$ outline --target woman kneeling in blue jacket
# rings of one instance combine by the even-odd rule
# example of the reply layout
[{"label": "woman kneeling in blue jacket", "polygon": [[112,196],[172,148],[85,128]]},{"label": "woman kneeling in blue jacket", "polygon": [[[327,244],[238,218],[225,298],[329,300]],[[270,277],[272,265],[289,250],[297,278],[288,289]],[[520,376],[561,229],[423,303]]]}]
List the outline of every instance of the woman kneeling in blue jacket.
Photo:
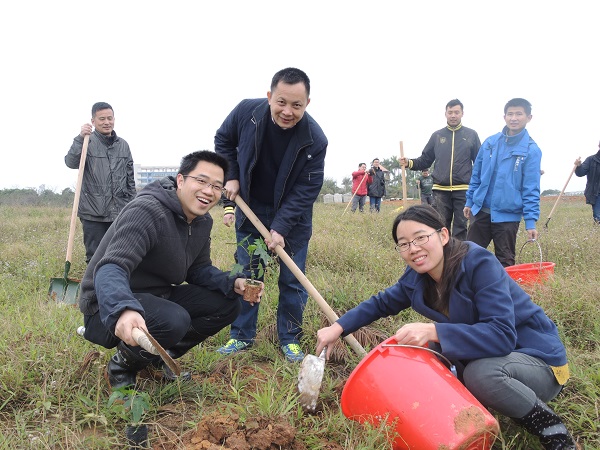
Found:
[{"label": "woman kneeling in blue jacket", "polygon": [[317,332],[317,355],[326,345],[328,358],[332,348],[332,343],[341,336],[345,336],[383,317],[394,315],[410,307],[433,322],[404,324],[394,335],[399,344],[423,346],[433,343],[456,365],[459,377],[466,387],[483,405],[511,418],[537,437],[545,449],[576,449],[574,441],[561,419],[545,404],[558,395],[569,376],[565,347],[560,340],[556,325],[509,276],[493,254],[471,242],[463,242],[451,237],[440,215],[430,205],[416,205],[399,214],[393,223],[392,234],[398,251],[408,266],[397,283],[365,301],[346,313],[335,323]]}]

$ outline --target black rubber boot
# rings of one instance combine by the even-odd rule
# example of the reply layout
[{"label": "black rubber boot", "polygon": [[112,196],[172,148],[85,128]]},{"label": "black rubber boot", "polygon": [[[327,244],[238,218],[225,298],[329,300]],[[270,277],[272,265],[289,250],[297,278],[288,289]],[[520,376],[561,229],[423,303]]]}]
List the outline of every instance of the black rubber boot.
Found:
[{"label": "black rubber boot", "polygon": [[121,341],[117,346],[117,351],[110,360],[107,367],[107,373],[108,381],[112,389],[119,389],[125,387],[134,387],[136,383],[136,377],[138,372],[154,361],[154,358],[147,359],[133,350]]},{"label": "black rubber boot", "polygon": [[543,402],[539,398],[530,412],[520,419],[512,418],[516,423],[522,426],[528,431],[539,438],[540,442],[545,450],[554,450],[571,449],[576,450],[577,448],[572,437],[559,416],[555,413]]},{"label": "black rubber boot", "polygon": [[[173,359],[177,359],[181,357],[186,353],[209,337],[209,336],[200,334],[191,328],[182,340],[166,351]],[[191,380],[191,372],[183,372],[177,377],[165,363],[161,360],[153,365],[163,371],[162,380],[168,382],[174,382],[178,377],[181,381],[187,381]]]}]

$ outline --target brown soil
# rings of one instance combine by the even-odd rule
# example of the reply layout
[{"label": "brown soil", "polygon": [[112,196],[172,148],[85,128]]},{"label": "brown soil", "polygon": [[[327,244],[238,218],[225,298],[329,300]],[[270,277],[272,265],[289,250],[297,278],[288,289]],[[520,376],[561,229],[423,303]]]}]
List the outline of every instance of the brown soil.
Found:
[{"label": "brown soil", "polygon": [[303,450],[307,448],[295,439],[296,429],[282,420],[270,421],[260,418],[250,418],[241,423],[237,415],[228,416],[214,413],[202,418],[195,428],[183,434],[180,441],[174,444],[166,443],[161,443],[154,446],[154,450],[249,450],[253,449],[262,450],[280,449]]},{"label": "brown soil", "polygon": [[243,295],[244,300],[251,302],[259,302],[259,294],[261,290],[261,285],[253,280],[247,279],[245,283],[245,289]]},{"label": "brown soil", "polygon": [[[223,411],[216,411],[214,407],[207,405],[207,411],[190,430],[189,417],[196,417],[198,405],[193,401],[181,398],[180,400],[160,407],[157,422],[149,424],[149,436],[153,450],[307,450],[306,446],[297,436],[298,430],[283,417],[270,418],[259,416],[242,418],[236,413],[228,414]],[[233,369],[239,377],[249,381],[245,388],[246,392],[254,392],[267,381],[266,378],[270,376],[270,362],[258,362],[256,368],[241,364],[236,365],[235,360],[224,359],[222,364],[218,364],[209,376],[194,374],[191,382],[208,382],[216,387],[227,385],[232,381],[230,364],[234,365]],[[330,450],[343,450],[343,446],[325,439],[319,443],[319,449]],[[156,378],[142,370],[140,377]],[[324,407],[319,401],[317,414]],[[330,408],[338,407],[328,402]],[[338,388],[340,394],[343,386]]]}]

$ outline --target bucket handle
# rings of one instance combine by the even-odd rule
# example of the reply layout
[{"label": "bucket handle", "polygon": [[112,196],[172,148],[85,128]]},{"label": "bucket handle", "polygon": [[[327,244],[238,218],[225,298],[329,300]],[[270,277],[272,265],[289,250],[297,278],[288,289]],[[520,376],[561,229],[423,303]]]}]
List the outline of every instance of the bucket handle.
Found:
[{"label": "bucket handle", "polygon": [[522,246],[519,252],[518,259],[517,257],[517,262],[520,263],[521,258],[521,254],[525,246],[529,243],[536,243],[538,247],[539,253],[539,272],[543,271],[542,270],[542,265],[543,259],[541,246],[537,240],[535,239],[528,239]]},{"label": "bucket handle", "polygon": [[382,344],[381,347],[400,347],[418,349],[425,350],[436,355],[438,357],[447,363],[447,367],[450,369],[453,365],[450,360],[440,353],[436,351],[429,348],[420,346],[403,344]]}]

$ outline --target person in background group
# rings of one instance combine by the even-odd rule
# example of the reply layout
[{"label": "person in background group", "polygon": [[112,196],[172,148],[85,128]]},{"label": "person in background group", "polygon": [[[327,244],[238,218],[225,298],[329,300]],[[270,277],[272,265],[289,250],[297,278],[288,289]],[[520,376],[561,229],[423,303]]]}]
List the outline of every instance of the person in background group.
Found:
[{"label": "person in background group", "polygon": [[475,162],[469,188],[466,195],[465,217],[471,220],[467,238],[485,248],[493,241],[495,254],[504,267],[515,265],[515,252],[517,235],[521,219],[524,219],[529,241],[537,239],[536,223],[540,214],[540,201],[541,151],[526,130],[526,126],[532,119],[530,102],[521,98],[513,98],[504,106],[504,117],[506,125],[501,132],[487,138],[483,144]]},{"label": "person in background group", "polygon": [[381,202],[382,198],[386,196],[385,173],[389,171],[380,164],[379,158],[375,158],[372,162],[372,166],[368,173],[371,181],[368,185],[367,192],[369,197],[370,207],[370,212],[380,212]]},{"label": "person in background group", "polygon": [[[106,234],[87,268],[81,284],[80,309],[84,315],[85,339],[107,348],[118,347],[108,364],[107,375],[110,386],[116,389],[135,385],[137,372],[150,365],[163,369],[163,380],[174,381],[175,375],[155,356],[142,349],[132,337],[133,327],[147,330],[173,358],[178,358],[231,323],[239,313],[241,296],[244,290],[243,276],[224,272],[212,265],[210,254],[210,237],[213,221],[208,211],[220,200],[228,166],[227,161],[213,152],[201,151],[183,157],[177,177],[167,177],[149,184],[122,211]],[[189,373],[181,375],[189,379]]]},{"label": "person in background group", "polygon": [[[312,232],[313,206],[324,182],[324,164],[328,141],[320,126],[306,111],[310,98],[310,80],[304,72],[295,68],[285,68],[274,75],[266,99],[247,99],[238,104],[224,121],[215,136],[215,150],[230,162],[229,180],[225,185],[228,201],[225,205],[224,224],[231,224],[234,198],[239,195],[271,233],[271,239],[266,243],[272,251],[279,245],[287,252],[301,271],[305,270],[309,242]],[[278,285],[277,329],[280,346],[288,362],[300,362],[305,357],[300,346],[303,316],[308,296],[306,290],[286,265],[280,265]],[[259,307],[243,303],[240,316],[231,325],[230,340],[217,351],[226,355],[250,348],[255,340]],[[235,219],[237,243],[236,259],[239,264],[249,267],[249,256],[244,247],[262,235],[238,208]]]},{"label": "person in background group", "polygon": [[373,180],[366,171],[366,163],[360,163],[357,171],[352,172],[352,195],[353,193],[351,211],[355,212],[358,206],[360,213],[364,212],[364,208],[367,192],[367,185]]},{"label": "person in background group", "polygon": [[517,283],[509,277],[506,271],[491,253],[475,244],[451,237],[443,219],[435,209],[425,205],[416,205],[399,214],[393,223],[392,236],[401,257],[407,265],[405,272],[395,284],[364,301],[346,313],[330,326],[317,331],[317,355],[327,346],[327,358],[331,353],[335,341],[381,318],[396,315],[410,307],[431,321],[403,324],[394,335],[398,344],[436,348],[455,365],[458,377],[466,387],[484,406],[512,419],[538,438],[545,449],[576,449],[574,441],[562,420],[546,403],[558,396],[569,377],[567,355],[556,325]]},{"label": "person in background group", "polygon": [[432,176],[434,183],[433,187],[434,203],[436,208],[445,220],[446,227],[452,231],[452,236],[464,241],[467,236],[467,221],[463,214],[465,203],[465,195],[468,188],[474,162],[481,145],[478,134],[473,130],[462,125],[463,105],[457,98],[447,103],[445,111],[447,126],[433,133],[425,147],[421,156],[415,159],[400,158],[400,164],[406,166],[412,170],[423,170],[429,168],[434,164]]},{"label": "person in background group", "polygon": [[122,138],[118,137],[114,130],[115,119],[112,107],[108,103],[98,102],[93,105],[91,124],[82,124],[80,134],[75,137],[72,145],[64,159],[68,168],[79,169],[84,136],[89,135],[89,141],[84,171],[78,209],[78,215],[82,223],[84,244],[86,252],[86,264],[90,261],[105,233],[125,205],[136,196],[133,161],[128,143]]},{"label": "person in background group", "polygon": [[433,179],[429,173],[429,169],[424,169],[421,175],[417,178],[416,182],[421,192],[421,203],[430,205],[435,206],[432,190],[433,184]]},{"label": "person in background group", "polygon": [[600,224],[600,143],[599,146],[599,151],[595,154],[586,158],[583,164],[580,157],[575,162],[576,167],[575,174],[579,177],[587,176],[586,186],[584,191],[584,195],[586,199],[586,203],[592,206],[593,219],[595,224]]}]

